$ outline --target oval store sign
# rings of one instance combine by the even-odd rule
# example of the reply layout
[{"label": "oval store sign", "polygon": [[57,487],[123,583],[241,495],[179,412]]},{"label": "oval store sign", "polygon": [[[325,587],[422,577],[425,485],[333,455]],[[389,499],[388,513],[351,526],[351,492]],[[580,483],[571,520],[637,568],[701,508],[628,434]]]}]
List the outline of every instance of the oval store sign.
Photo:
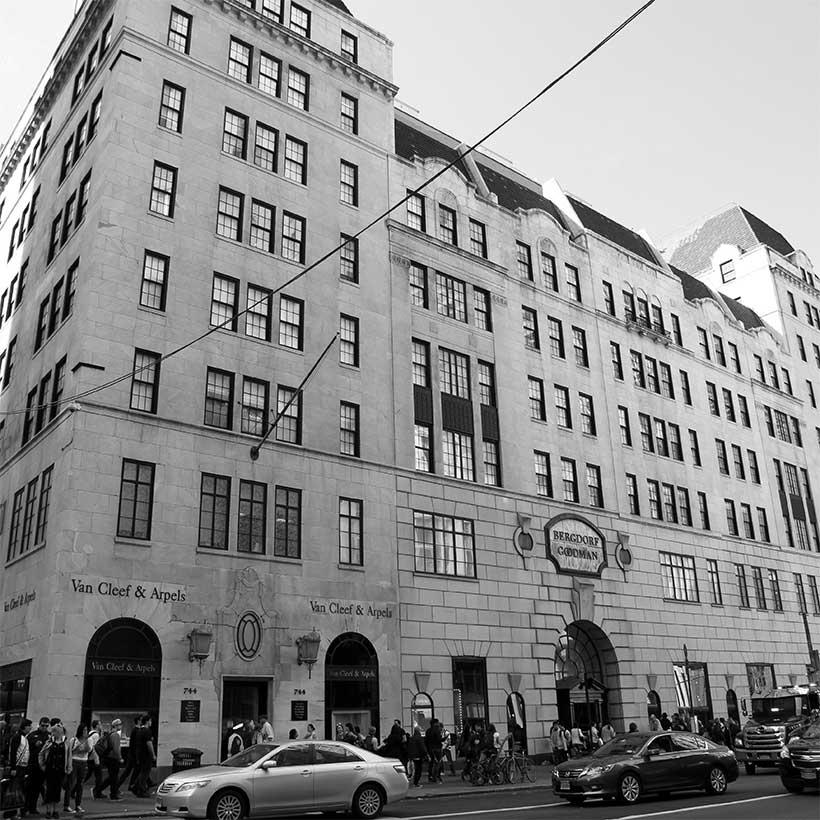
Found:
[{"label": "oval store sign", "polygon": [[545,526],[545,535],[547,556],[555,565],[558,572],[568,574],[600,577],[603,569],[607,565],[606,544],[604,536],[594,525],[582,518],[569,514],[561,514],[551,519]]}]

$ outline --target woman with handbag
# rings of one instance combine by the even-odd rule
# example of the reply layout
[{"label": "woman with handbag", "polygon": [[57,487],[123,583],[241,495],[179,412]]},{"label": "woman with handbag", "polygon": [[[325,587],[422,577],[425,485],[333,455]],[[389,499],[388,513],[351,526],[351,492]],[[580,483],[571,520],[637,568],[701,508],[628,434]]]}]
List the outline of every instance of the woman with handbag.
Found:
[{"label": "woman with handbag", "polygon": [[44,745],[39,754],[39,764],[45,776],[45,796],[44,800],[47,820],[59,818],[59,813],[57,809],[60,803],[63,784],[68,773],[71,769],[71,758],[67,753],[64,727],[58,723],[51,727],[51,736]]},{"label": "woman with handbag", "polygon": [[[67,744],[66,754],[70,767],[67,786],[64,798],[64,809],[69,813],[80,815],[85,814],[82,805],[83,785],[87,772],[89,757],[94,752],[89,739],[87,725],[79,724],[74,737],[69,740]],[[70,806],[70,801],[73,796],[75,806],[73,810]]]}]

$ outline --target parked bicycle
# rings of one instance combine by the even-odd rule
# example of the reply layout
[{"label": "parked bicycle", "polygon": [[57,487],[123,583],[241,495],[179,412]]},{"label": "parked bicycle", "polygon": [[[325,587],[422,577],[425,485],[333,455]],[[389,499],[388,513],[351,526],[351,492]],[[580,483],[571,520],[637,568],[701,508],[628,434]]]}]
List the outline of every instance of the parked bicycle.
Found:
[{"label": "parked bicycle", "polygon": [[514,751],[512,754],[505,757],[501,763],[505,782],[513,784],[518,783],[522,783],[526,780],[530,782],[535,782],[536,778],[534,766],[524,751]]},{"label": "parked bicycle", "polygon": [[505,779],[503,764],[503,759],[496,755],[492,755],[475,762],[474,762],[470,770],[470,781],[472,785],[484,785],[488,783],[495,785],[499,785],[503,783]]}]

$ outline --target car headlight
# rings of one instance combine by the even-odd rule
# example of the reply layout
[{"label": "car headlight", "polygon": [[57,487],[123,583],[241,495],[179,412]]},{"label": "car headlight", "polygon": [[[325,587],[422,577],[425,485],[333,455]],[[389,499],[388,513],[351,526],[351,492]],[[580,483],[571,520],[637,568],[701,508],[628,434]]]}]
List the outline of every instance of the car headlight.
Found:
[{"label": "car headlight", "polygon": [[736,736],[734,741],[734,745],[737,747],[744,747],[744,743],[743,739],[739,736]]},{"label": "car headlight", "polygon": [[193,791],[198,788],[206,786],[210,781],[208,780],[202,780],[198,781],[186,782],[179,785],[176,790],[177,793],[184,792],[189,792]]},{"label": "car headlight", "polygon": [[779,754],[780,758],[786,759],[790,758],[790,752],[787,746],[783,746],[780,750]]},{"label": "car headlight", "polygon": [[614,766],[614,764],[606,764],[604,765],[592,766],[585,769],[581,776],[590,777],[597,777],[611,770]]}]

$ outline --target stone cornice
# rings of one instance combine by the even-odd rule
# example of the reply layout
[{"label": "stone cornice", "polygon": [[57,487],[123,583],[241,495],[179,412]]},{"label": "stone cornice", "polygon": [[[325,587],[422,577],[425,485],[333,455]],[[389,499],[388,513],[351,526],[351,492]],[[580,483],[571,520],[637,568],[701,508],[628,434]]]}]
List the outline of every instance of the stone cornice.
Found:
[{"label": "stone cornice", "polygon": [[387,99],[393,99],[398,92],[398,87],[380,77],[345,59],[340,55],[294,32],[282,24],[276,22],[245,6],[230,0],[201,0],[206,5],[213,6],[227,15],[231,15],[242,23],[265,33],[274,41],[312,57],[317,61],[323,63],[379,93]]}]

